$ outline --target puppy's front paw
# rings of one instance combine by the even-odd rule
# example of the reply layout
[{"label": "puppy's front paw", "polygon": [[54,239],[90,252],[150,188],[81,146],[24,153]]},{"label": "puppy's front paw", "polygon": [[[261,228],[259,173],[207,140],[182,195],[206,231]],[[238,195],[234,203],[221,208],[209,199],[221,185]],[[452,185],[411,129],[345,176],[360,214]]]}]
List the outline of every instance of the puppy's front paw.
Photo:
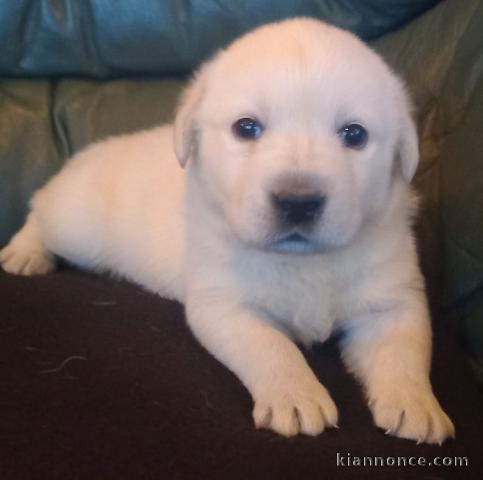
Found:
[{"label": "puppy's front paw", "polygon": [[46,274],[50,272],[54,269],[54,261],[51,255],[43,249],[34,247],[30,248],[29,246],[13,242],[0,251],[0,264],[5,271],[12,274],[29,276]]},{"label": "puppy's front paw", "polygon": [[313,436],[322,433],[326,427],[337,427],[338,415],[337,409],[328,392],[316,379],[308,378],[296,382],[279,380],[274,382],[268,381],[265,389],[254,399],[255,403],[253,413],[253,417],[257,428],[269,428],[282,435],[287,437],[296,435],[300,433]]},{"label": "puppy's front paw", "polygon": [[429,387],[402,383],[384,388],[376,394],[371,397],[369,403],[376,425],[385,430],[387,434],[407,439],[416,440],[418,444],[424,442],[432,444],[441,444],[448,438],[454,438],[455,432],[453,424],[440,405]]}]

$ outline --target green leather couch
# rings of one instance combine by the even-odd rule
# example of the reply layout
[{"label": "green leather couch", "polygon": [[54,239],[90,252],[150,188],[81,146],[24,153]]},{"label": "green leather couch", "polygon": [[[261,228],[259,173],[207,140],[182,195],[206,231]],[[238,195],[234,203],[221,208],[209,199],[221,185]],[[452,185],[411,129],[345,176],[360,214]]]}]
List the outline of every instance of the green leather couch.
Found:
[{"label": "green leather couch", "polygon": [[[0,247],[23,222],[30,195],[72,154],[90,142],[114,134],[146,128],[172,119],[176,98],[188,75],[203,59],[238,35],[262,23],[295,15],[312,15],[353,31],[372,44],[404,78],[414,99],[421,143],[422,161],[414,183],[420,193],[422,210],[417,228],[423,270],[428,281],[435,333],[433,383],[439,399],[455,422],[458,437],[439,448],[388,437],[374,427],[358,386],[340,365],[335,339],[306,353],[310,365],[332,393],[341,413],[340,428],[314,439],[302,437],[287,440],[252,427],[250,398],[237,379],[197,344],[185,324],[181,305],[158,298],[126,283],[79,272],[66,266],[44,278],[20,278],[0,273],[0,479],[145,479],[372,478],[481,478],[481,433],[483,429],[483,154],[483,2],[479,0],[339,0],[208,0],[192,2],[176,0],[18,0],[0,3]],[[468,466],[343,467],[339,458],[346,456],[423,457],[434,464],[434,457],[467,457]]]}]

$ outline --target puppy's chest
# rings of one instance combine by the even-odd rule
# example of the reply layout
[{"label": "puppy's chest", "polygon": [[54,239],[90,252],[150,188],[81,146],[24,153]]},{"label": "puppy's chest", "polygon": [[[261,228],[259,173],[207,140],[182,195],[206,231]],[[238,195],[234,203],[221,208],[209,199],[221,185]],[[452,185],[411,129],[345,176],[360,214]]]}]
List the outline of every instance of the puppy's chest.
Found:
[{"label": "puppy's chest", "polygon": [[246,303],[261,313],[268,322],[281,329],[297,341],[309,345],[315,342],[324,341],[331,333],[334,317],[332,310],[332,304],[333,294],[329,275],[326,269],[319,265],[310,264],[292,265],[288,262],[253,265],[243,273],[242,294]]}]

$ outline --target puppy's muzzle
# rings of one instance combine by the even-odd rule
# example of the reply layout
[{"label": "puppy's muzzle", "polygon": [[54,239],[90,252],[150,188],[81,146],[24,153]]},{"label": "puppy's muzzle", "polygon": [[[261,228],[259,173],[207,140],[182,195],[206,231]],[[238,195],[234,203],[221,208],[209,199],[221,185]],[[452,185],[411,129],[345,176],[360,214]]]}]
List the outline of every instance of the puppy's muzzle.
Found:
[{"label": "puppy's muzzle", "polygon": [[271,194],[271,199],[272,205],[280,222],[286,226],[293,226],[309,225],[315,222],[319,218],[323,211],[326,201],[326,197],[319,194],[297,194],[280,192],[276,194]]}]

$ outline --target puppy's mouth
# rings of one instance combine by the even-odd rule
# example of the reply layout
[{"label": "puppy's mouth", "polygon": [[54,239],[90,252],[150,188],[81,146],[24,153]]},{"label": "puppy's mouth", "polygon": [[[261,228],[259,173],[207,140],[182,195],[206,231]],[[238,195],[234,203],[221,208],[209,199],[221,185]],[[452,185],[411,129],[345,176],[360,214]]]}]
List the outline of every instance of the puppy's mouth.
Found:
[{"label": "puppy's mouth", "polygon": [[321,253],[323,250],[322,246],[318,244],[306,236],[298,232],[293,232],[271,241],[267,246],[268,250],[279,253],[300,254],[308,254]]}]

